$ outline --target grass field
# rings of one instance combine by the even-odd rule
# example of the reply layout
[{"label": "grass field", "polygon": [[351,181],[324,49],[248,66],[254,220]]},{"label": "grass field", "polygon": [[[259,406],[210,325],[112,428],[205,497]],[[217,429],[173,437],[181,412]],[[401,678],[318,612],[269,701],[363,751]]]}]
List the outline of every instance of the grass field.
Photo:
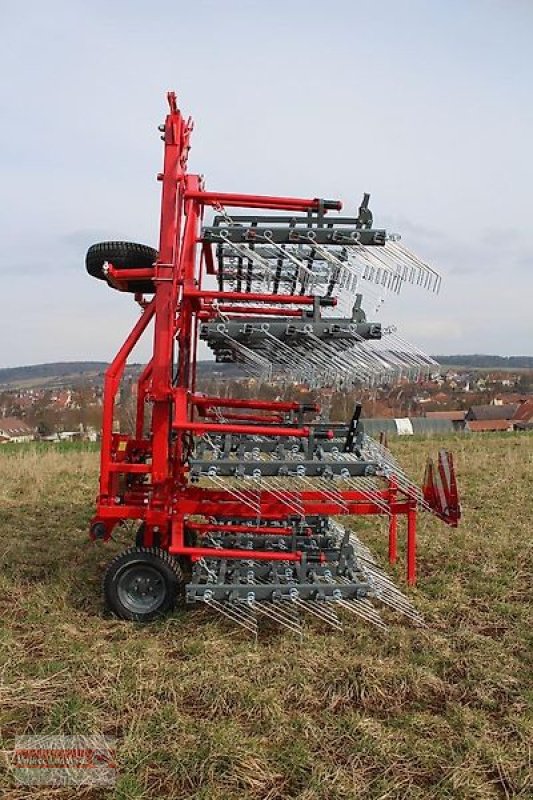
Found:
[{"label": "grass field", "polygon": [[[103,733],[117,738],[120,773],[115,789],[36,789],[15,786],[7,770],[0,778],[3,800],[66,798],[246,800],[317,800],[453,798],[531,798],[531,704],[532,606],[533,436],[505,435],[394,441],[391,448],[414,476],[421,477],[427,451],[446,443],[456,454],[464,511],[463,525],[455,532],[426,517],[421,520],[419,542],[419,584],[410,596],[429,624],[428,630],[414,630],[400,623],[384,634],[349,618],[343,636],[311,625],[302,643],[281,630],[267,629],[256,645],[224,620],[205,612],[182,612],[148,627],[138,627],[109,618],[103,611],[100,586],[106,563],[127,541],[92,546],[86,532],[96,490],[97,452],[24,448],[0,451],[0,605],[0,691],[2,748],[9,749],[16,735],[27,733]],[[381,523],[363,524],[359,535],[384,560],[387,539]]]}]

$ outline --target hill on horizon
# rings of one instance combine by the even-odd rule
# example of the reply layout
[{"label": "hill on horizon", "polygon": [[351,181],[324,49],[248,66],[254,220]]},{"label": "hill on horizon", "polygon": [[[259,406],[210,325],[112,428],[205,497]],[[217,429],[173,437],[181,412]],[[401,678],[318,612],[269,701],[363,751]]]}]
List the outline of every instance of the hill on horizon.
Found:
[{"label": "hill on horizon", "polygon": [[432,357],[444,366],[449,365],[462,366],[481,369],[483,368],[506,369],[533,369],[533,356],[502,356],[496,355],[474,354],[462,355],[457,354],[453,355],[436,355]]},{"label": "hill on horizon", "polygon": [[[109,364],[104,361],[74,361],[72,362],[55,362],[4,368],[0,368],[0,387],[5,389],[23,387],[50,387],[60,385],[73,385],[88,380],[93,380],[102,376]],[[226,373],[229,377],[240,373],[239,366],[232,364],[217,364],[214,360],[198,362],[198,369],[201,374],[215,370]],[[140,363],[131,363],[126,366],[126,374],[136,374],[145,365]]]},{"label": "hill on horizon", "polygon": [[[22,386],[43,386],[58,383],[69,383],[74,384],[84,380],[97,378],[104,372],[108,365],[106,361],[64,361],[12,367],[0,368],[0,387],[11,388]],[[439,355],[433,356],[441,365],[477,369],[500,369],[504,370],[523,369],[533,369],[533,356],[507,356],[476,354]],[[241,371],[235,364],[218,364],[213,360],[198,361],[199,372],[203,374],[213,371],[225,372],[232,377]],[[127,371],[136,372],[144,365],[137,363],[127,365]]]}]

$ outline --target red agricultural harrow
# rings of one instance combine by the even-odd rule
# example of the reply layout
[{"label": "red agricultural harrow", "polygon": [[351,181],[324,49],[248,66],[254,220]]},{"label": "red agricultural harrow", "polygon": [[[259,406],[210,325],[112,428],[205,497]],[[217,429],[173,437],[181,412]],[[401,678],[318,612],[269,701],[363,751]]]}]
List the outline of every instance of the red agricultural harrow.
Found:
[{"label": "red agricultural harrow", "polygon": [[[170,109],[163,126],[164,156],[159,250],[120,241],[92,245],[87,254],[87,271],[120,291],[134,293],[141,315],[106,373],[97,513],[91,524],[92,539],[109,540],[117,524],[138,520],[135,545],[110,563],[103,586],[108,606],[123,619],[148,620],[173,608],[177,602],[206,604],[255,633],[259,614],[300,632],[300,611],[340,628],[344,610],[383,627],[379,605],[392,607],[418,624],[422,621],[404,594],[383,574],[362,542],[338,521],[342,516],[383,515],[389,519],[389,557],[395,561],[399,517],[407,519],[407,581],[414,582],[417,511],[431,511],[452,527],[458,524],[459,508],[452,456],[442,451],[436,465],[429,465],[422,490],[413,484],[385,447],[365,434],[359,405],[346,425],[328,424],[314,404],[206,396],[195,388],[198,341],[204,341],[220,362],[238,363],[260,381],[342,388],[419,376],[432,370],[436,362],[400,338],[394,329],[368,320],[361,302],[374,292],[397,291],[407,282],[437,292],[441,280],[436,272],[401,245],[398,236],[374,227],[366,194],[355,217],[340,216],[340,201],[224,193],[205,190],[202,177],[186,172],[192,124],[182,116],[173,93],[168,95]],[[153,356],[138,379],[135,431],[129,434],[115,432],[115,403],[128,355],[153,321]]]}]

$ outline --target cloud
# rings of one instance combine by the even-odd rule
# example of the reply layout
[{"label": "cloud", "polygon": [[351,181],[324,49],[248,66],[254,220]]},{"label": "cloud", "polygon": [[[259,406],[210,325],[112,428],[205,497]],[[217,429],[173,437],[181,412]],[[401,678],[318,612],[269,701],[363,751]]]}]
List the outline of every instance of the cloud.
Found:
[{"label": "cloud", "polygon": [[[239,1],[183,4],[162,0],[155,15],[151,4],[118,0],[114,3],[53,0],[46,4],[28,0],[25,4],[3,3],[0,102],[6,124],[0,128],[0,242],[0,273],[9,296],[0,316],[0,363],[11,365],[49,360],[108,359],[137,313],[131,299],[88,277],[84,268],[85,249],[94,241],[119,238],[155,244],[158,238],[161,144],[156,128],[165,114],[164,91],[176,87],[183,109],[195,118],[190,167],[206,175],[208,189],[344,198],[347,214],[357,209],[363,191],[370,191],[376,225],[400,230],[405,244],[444,273],[442,296],[425,298],[416,288],[386,302],[382,320],[408,326],[414,342],[438,352],[461,351],[523,352],[528,349],[528,297],[532,293],[530,215],[532,118],[527,112],[533,63],[528,16],[520,4],[493,5],[489,16],[482,4],[419,4],[408,10],[389,0],[371,4],[340,0],[329,15],[315,0],[264,3]],[[503,301],[514,324],[500,325]]]}]

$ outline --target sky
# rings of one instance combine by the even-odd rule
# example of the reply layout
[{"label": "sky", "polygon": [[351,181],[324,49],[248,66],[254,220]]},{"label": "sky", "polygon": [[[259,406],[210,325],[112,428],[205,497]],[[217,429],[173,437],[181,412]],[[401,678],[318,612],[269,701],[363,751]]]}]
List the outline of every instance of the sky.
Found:
[{"label": "sky", "polygon": [[[412,286],[387,300],[378,317],[428,353],[533,354],[533,245],[532,212],[533,162],[533,2],[529,0],[321,0],[223,0],[157,0],[49,0],[45,2],[0,0],[0,242],[0,274],[3,290],[0,330],[0,367],[68,360],[110,360],[139,313],[130,295],[119,293],[86,275],[85,250],[94,242],[119,238],[157,245],[162,144],[157,129],[166,112],[165,91],[176,89],[181,109],[196,120],[188,168],[205,176],[207,189],[343,199],[345,212],[355,211],[364,191],[370,192],[375,225],[402,234],[403,243],[443,273],[442,293],[432,296]],[[140,361],[148,358],[149,340],[137,352]]]}]

